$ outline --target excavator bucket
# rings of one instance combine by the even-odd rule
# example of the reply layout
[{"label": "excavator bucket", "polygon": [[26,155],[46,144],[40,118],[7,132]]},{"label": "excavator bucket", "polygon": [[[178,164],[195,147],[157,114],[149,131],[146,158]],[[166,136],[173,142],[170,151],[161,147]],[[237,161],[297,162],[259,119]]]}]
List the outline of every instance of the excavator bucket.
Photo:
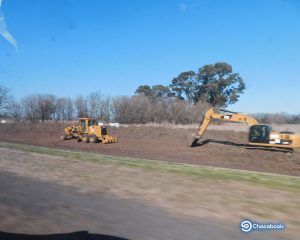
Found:
[{"label": "excavator bucket", "polygon": [[204,145],[210,142],[212,140],[208,139],[204,139],[204,141],[201,137],[197,136],[199,137],[195,137],[191,145],[189,146],[191,147],[195,147]]},{"label": "excavator bucket", "polygon": [[201,138],[195,138],[192,143],[190,147],[195,147],[200,145],[198,144],[200,139]]}]

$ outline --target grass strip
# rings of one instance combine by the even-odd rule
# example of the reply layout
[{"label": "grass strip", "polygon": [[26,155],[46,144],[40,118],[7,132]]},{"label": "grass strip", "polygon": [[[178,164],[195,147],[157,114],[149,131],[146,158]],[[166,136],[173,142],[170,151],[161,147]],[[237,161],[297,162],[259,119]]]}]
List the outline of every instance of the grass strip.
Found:
[{"label": "grass strip", "polygon": [[135,167],[153,171],[159,171],[185,175],[195,178],[200,179],[224,181],[236,181],[249,183],[277,189],[300,191],[300,177],[277,174],[256,172],[252,171],[230,169],[196,165],[172,163],[168,162],[120,156],[74,151],[65,150],[53,148],[49,148],[29,145],[12,143],[0,142],[0,147],[3,148],[14,149],[30,153],[43,154],[87,161],[106,163],[111,163],[123,165],[129,167]]}]

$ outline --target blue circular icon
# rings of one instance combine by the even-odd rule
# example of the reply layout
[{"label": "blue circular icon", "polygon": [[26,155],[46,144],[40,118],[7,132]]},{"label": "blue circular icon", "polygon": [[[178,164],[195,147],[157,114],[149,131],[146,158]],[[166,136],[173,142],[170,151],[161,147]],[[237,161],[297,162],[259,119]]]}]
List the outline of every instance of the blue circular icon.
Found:
[{"label": "blue circular icon", "polygon": [[245,220],[241,222],[240,227],[243,232],[250,232],[252,229],[252,223],[250,221],[246,220]]}]

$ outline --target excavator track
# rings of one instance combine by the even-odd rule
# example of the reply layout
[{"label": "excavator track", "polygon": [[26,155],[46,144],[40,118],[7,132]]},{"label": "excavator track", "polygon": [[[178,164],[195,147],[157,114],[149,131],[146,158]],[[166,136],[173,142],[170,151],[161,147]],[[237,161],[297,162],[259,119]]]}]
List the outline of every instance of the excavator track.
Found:
[{"label": "excavator track", "polygon": [[283,148],[268,147],[256,146],[248,145],[247,143],[246,148],[247,149],[261,150],[270,151],[274,151],[278,152],[291,153],[291,154],[295,152],[293,149]]},{"label": "excavator track", "polygon": [[209,139],[207,139],[200,141],[200,139],[195,138],[190,147],[197,147],[205,145],[209,143],[214,143],[233,146],[240,147],[251,150],[259,150],[272,151],[288,153],[292,153],[291,154],[295,152],[293,149],[285,148],[268,147],[258,146],[254,146],[249,144],[237,143],[229,141],[224,141]]}]

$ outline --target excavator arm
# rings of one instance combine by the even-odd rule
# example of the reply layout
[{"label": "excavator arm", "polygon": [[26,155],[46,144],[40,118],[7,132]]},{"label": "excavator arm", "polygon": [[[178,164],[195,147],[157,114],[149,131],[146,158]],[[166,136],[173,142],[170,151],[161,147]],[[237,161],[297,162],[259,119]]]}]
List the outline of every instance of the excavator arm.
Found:
[{"label": "excavator arm", "polygon": [[198,134],[191,145],[191,147],[195,147],[204,134],[207,128],[214,118],[215,119],[223,120],[227,121],[238,122],[244,123],[250,126],[257,124],[258,124],[257,120],[253,118],[253,117],[238,113],[222,110],[221,111],[230,113],[228,114],[221,114],[217,112],[215,112],[214,108],[210,108],[206,113],[198,129]]}]

